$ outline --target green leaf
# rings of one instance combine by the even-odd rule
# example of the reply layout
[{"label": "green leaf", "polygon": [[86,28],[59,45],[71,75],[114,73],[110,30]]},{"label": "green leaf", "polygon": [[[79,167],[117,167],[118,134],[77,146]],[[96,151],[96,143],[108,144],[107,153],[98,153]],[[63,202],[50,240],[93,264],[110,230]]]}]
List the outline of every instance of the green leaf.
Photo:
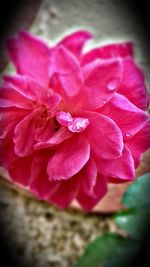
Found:
[{"label": "green leaf", "polygon": [[139,250],[139,247],[137,243],[131,240],[124,239],[124,238],[116,234],[106,234],[98,238],[89,244],[85,250],[84,254],[81,256],[76,266],[77,267],[124,267],[128,266],[129,267],[133,266],[132,264]]},{"label": "green leaf", "polygon": [[149,213],[150,211],[150,173],[148,173],[144,175],[137,178],[137,179],[134,183],[129,186],[123,197],[122,201],[123,205],[127,207],[128,208],[132,208],[143,211],[144,209],[144,211]]},{"label": "green leaf", "polygon": [[147,230],[148,231],[150,223],[150,216],[146,216],[148,215],[142,212],[133,210],[128,210],[126,211],[122,211],[117,214],[114,216],[114,220],[119,227],[127,232],[129,236],[130,237],[137,240],[142,239]]},{"label": "green leaf", "polygon": [[115,222],[124,230],[128,233],[128,238],[124,238],[116,234],[106,234],[98,238],[89,244],[85,250],[84,254],[80,258],[76,266],[77,267],[132,267],[135,262],[140,251],[140,247],[142,243],[144,235],[146,230],[149,229],[150,221],[150,174],[146,174],[138,178],[133,184],[129,186],[126,192],[123,197],[122,202],[124,206],[128,208],[128,210],[123,210],[115,215],[114,218]]}]

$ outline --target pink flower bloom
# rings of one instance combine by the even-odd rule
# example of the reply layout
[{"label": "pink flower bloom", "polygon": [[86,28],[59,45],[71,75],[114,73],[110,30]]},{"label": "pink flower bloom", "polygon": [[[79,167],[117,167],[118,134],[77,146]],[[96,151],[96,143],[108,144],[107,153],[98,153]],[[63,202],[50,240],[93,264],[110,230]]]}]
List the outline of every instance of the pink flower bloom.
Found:
[{"label": "pink flower bloom", "polygon": [[50,47],[41,40],[22,30],[18,36],[8,39],[8,52],[17,72],[17,75],[5,75],[0,92],[1,114],[1,163],[8,171],[13,181],[26,187],[39,198],[63,208],[68,206],[75,198],[84,210],[91,210],[105,194],[107,189],[107,183],[120,183],[130,181],[135,178],[135,168],[138,164],[142,153],[149,148],[150,132],[150,126],[149,117],[146,111],[148,99],[143,73],[134,61],[132,43],[126,43],[114,44],[96,48],[84,54],[83,47],[92,36],[89,32],[79,31],[67,36],[55,46]]}]

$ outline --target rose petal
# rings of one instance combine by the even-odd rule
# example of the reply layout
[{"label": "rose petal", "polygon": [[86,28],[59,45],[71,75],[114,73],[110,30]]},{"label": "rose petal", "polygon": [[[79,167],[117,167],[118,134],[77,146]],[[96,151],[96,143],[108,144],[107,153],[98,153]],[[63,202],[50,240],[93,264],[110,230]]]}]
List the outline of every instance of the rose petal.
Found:
[{"label": "rose petal", "polygon": [[35,136],[35,140],[40,143],[44,143],[49,141],[49,139],[51,139],[55,133],[55,127],[54,129],[53,119],[42,120],[41,122],[41,127],[39,127],[36,129]]},{"label": "rose petal", "polygon": [[7,86],[9,85],[14,91],[14,89],[19,93],[26,98],[26,102],[28,100],[36,101],[38,96],[37,92],[38,93],[40,93],[41,87],[40,85],[39,85],[32,79],[23,75],[4,75],[3,78],[7,85]]},{"label": "rose petal", "polygon": [[99,172],[109,178],[109,181],[118,182],[119,179],[120,181],[120,182],[124,180],[126,182],[134,179],[135,177],[135,169],[133,157],[130,151],[126,145],[125,144],[122,154],[122,156],[116,159],[108,160],[96,160],[96,164]]},{"label": "rose petal", "polygon": [[48,84],[49,77],[48,72],[49,60],[50,54],[50,50],[48,46],[41,40],[25,31],[21,31],[18,37],[13,37],[8,39],[7,43],[8,49],[9,54],[16,68],[18,73],[26,75],[30,77],[43,84]]},{"label": "rose petal", "polygon": [[55,191],[51,196],[49,200],[52,203],[60,208],[67,208],[75,197],[76,197],[79,187],[79,181],[77,181],[76,177],[74,177],[70,179],[62,182],[59,182],[59,186],[58,187]]},{"label": "rose petal", "polygon": [[3,108],[0,110],[1,112],[0,116],[1,116],[0,136],[0,138],[5,138],[10,131],[14,131],[13,130],[17,123],[29,114],[29,111],[27,110],[21,109],[14,107],[11,107],[7,108]]},{"label": "rose petal", "polygon": [[112,119],[122,131],[124,137],[124,141],[128,140],[130,138],[143,128],[144,126],[147,122],[149,118],[148,114],[138,108],[130,102],[127,98],[122,95],[116,93],[113,97],[109,103],[99,110],[99,112]]},{"label": "rose petal", "polygon": [[91,62],[97,59],[107,59],[120,57],[124,58],[129,56],[133,57],[133,44],[130,42],[124,42],[126,43],[111,44],[96,48],[84,54],[82,58],[82,63],[83,65]]},{"label": "rose petal", "polygon": [[16,125],[14,133],[14,138],[13,138],[15,145],[15,152],[18,156],[23,157],[28,155],[33,151],[35,140],[34,138],[35,136],[36,122],[35,117],[39,112],[38,108],[37,110],[36,108],[32,113],[27,116],[21,121]]},{"label": "rose petal", "polygon": [[119,93],[125,96],[135,105],[139,108],[145,110],[147,109],[148,97],[146,89],[144,82],[144,74],[140,68],[136,65],[132,59],[129,58],[123,61],[124,74],[123,72],[123,78],[119,87],[118,92]]},{"label": "rose petal", "polygon": [[[62,106],[67,107],[67,108],[70,112],[74,112],[81,108],[82,104],[82,97],[81,90],[75,95],[71,96],[66,93],[60,78],[60,75],[56,73],[55,74],[54,73],[50,79],[50,81],[49,85],[55,93],[57,92],[58,94],[62,96],[63,101],[62,102]],[[71,79],[71,76],[70,77]],[[60,104],[61,106],[61,103]]]},{"label": "rose petal", "polygon": [[82,50],[86,42],[92,38],[93,36],[90,32],[86,31],[81,31],[83,30],[72,33],[68,35],[59,42],[58,45],[62,45],[64,46],[78,58],[80,58]]},{"label": "rose petal", "polygon": [[86,116],[89,120],[89,125],[85,131],[84,132],[84,133],[89,141],[91,148],[91,152],[94,156],[95,157],[107,159],[111,159],[119,157],[121,155],[123,148],[123,143],[122,134],[119,128],[115,123],[114,121],[107,117],[101,114],[94,112],[86,112],[84,116]]},{"label": "rose petal", "polygon": [[48,153],[44,151],[40,151],[39,153],[34,155],[31,168],[31,172],[29,184],[30,191],[36,195],[39,198],[43,200],[48,200],[48,199],[53,192],[55,191],[58,186],[58,183],[49,181],[48,176],[46,171],[47,167],[48,157],[50,157],[50,152]]},{"label": "rose petal", "polygon": [[57,46],[53,51],[51,59],[51,67],[50,71],[51,75],[55,73],[57,73],[59,74],[59,78],[62,86],[62,95],[66,95],[69,97],[71,97],[77,94],[83,84],[83,79],[79,66],[79,64],[74,56],[66,49],[62,46]]},{"label": "rose petal", "polygon": [[11,136],[10,132],[5,139],[0,139],[0,146],[1,150],[0,157],[0,166],[3,166],[7,170],[9,169],[9,165],[16,159],[16,156],[14,152],[14,146]]},{"label": "rose petal", "polygon": [[[52,132],[51,130],[51,134],[50,132],[47,132],[47,135],[44,131],[42,136],[38,136],[38,139],[36,134],[36,140],[37,138],[39,142],[37,142],[34,146],[35,149],[49,148],[56,145],[60,144],[71,137],[73,135],[67,128],[63,127],[62,127],[56,132]],[[52,136],[48,139],[46,138],[50,135]]]},{"label": "rose petal", "polygon": [[106,104],[112,97],[119,86],[122,78],[122,64],[120,60],[114,60],[110,61],[106,61],[102,63],[102,62],[98,65],[91,69],[91,72],[88,71],[88,74],[85,79],[85,85],[82,90],[82,109],[89,110],[93,110],[98,108]]},{"label": "rose petal", "polygon": [[29,186],[31,192],[39,198],[39,199],[48,201],[50,196],[53,194],[59,185],[58,186],[58,182],[55,182],[49,181],[48,177],[44,172],[44,176],[42,172],[40,177],[40,174],[32,183],[31,185],[30,183],[30,188]]},{"label": "rose petal", "polygon": [[[6,83],[7,87],[11,88],[10,89],[10,93],[9,94],[4,92],[4,96],[9,99],[10,103],[10,105],[15,105],[13,104],[20,105],[34,108],[33,107],[33,102],[38,102],[36,103],[47,105],[50,110],[53,111],[55,110],[61,101],[61,99],[62,99],[60,95],[53,92],[50,88],[42,86],[32,79],[32,78],[21,75],[17,75],[13,76],[9,75],[4,75],[3,78]],[[15,96],[14,91],[21,97],[16,99],[17,100],[15,103],[14,94]]]},{"label": "rose petal", "polygon": [[95,163],[93,159],[91,157],[84,167],[80,172],[78,175],[81,187],[86,193],[87,194],[91,196],[94,194],[94,189],[97,179],[97,168]]},{"label": "rose petal", "polygon": [[24,186],[26,186],[30,183],[29,182],[31,171],[32,157],[28,157],[20,158],[18,156],[17,160],[16,160],[12,162],[11,163],[9,167],[9,174],[11,178],[14,182]]},{"label": "rose petal", "polygon": [[91,197],[85,190],[84,192],[82,188],[81,187],[77,196],[77,200],[82,208],[87,211],[91,211],[93,208],[100,200],[106,194],[107,190],[107,185],[105,177],[98,175],[94,190],[95,190],[94,195],[95,195],[94,198],[92,193]]},{"label": "rose petal", "polygon": [[31,109],[32,107],[32,102],[28,99],[22,94],[19,91],[12,87],[8,84],[4,84],[0,89],[0,107],[4,108],[11,107],[15,107],[27,109]]},{"label": "rose petal", "polygon": [[139,132],[126,142],[126,144],[131,151],[135,161],[135,166],[137,167],[139,163],[141,157],[144,152],[150,148],[150,121],[147,122],[147,123]]},{"label": "rose petal", "polygon": [[47,170],[49,178],[52,181],[57,181],[63,179],[68,179],[72,177],[74,175],[81,170],[88,160],[90,155],[90,147],[88,142],[85,138],[80,135],[74,135],[73,137],[66,141],[57,148],[51,160],[49,161]]}]

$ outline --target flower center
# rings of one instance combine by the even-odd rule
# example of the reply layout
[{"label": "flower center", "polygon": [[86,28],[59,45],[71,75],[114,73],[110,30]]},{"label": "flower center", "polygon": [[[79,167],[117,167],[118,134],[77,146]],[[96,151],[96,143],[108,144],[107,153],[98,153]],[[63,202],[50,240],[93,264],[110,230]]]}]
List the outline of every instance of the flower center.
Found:
[{"label": "flower center", "polygon": [[87,118],[81,117],[77,117],[73,118],[70,113],[68,113],[61,111],[62,112],[57,112],[56,115],[56,119],[62,126],[66,126],[70,131],[75,133],[76,132],[80,132],[84,131],[89,124],[89,120]]}]

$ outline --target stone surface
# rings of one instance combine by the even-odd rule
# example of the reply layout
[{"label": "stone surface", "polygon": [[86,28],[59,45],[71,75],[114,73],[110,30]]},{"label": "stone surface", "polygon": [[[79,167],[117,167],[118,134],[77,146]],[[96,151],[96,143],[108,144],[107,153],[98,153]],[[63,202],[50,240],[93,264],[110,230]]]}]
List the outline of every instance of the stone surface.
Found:
[{"label": "stone surface", "polygon": [[42,267],[74,267],[78,257],[83,251],[86,244],[98,236],[107,231],[113,232],[117,230],[112,220],[107,216],[102,216],[94,214],[90,215],[74,209],[62,210],[57,209],[46,203],[37,200],[33,198],[25,192],[14,187],[12,187],[1,180],[0,185],[0,213],[1,217],[0,224],[0,229],[3,230],[3,237],[7,245],[8,251],[14,256],[16,261],[19,262],[19,266],[23,266]]},{"label": "stone surface", "polygon": [[[22,263],[26,263],[25,266],[40,267],[74,267],[76,262],[77,258],[82,252],[87,243],[106,231],[117,231],[116,227],[113,223],[109,215],[101,215],[97,213],[86,214],[83,212],[72,208],[67,210],[60,210],[53,207],[46,203],[35,200],[30,195],[26,195],[23,191],[10,186],[5,183],[1,182],[0,197],[0,203],[1,229],[3,229],[5,242],[8,243],[11,253]],[[87,46],[97,45],[110,42],[121,41],[133,41],[135,44],[135,49],[137,61],[141,64],[147,74],[149,69],[150,58],[145,56],[148,48],[145,44],[145,39],[142,27],[135,13],[130,10],[125,1],[113,0],[85,0],[81,1],[77,0],[44,0],[33,24],[31,28],[32,32],[44,38],[50,42],[55,42],[67,32],[71,32],[74,29],[89,29],[95,33],[95,41]],[[121,186],[116,185],[113,191],[111,191],[109,197],[107,195],[97,208],[98,212],[106,210],[113,211],[112,206],[110,210],[110,204],[114,203],[122,191],[116,192]],[[142,168],[137,169],[139,174],[149,171],[149,157],[148,155],[142,163]]]}]

